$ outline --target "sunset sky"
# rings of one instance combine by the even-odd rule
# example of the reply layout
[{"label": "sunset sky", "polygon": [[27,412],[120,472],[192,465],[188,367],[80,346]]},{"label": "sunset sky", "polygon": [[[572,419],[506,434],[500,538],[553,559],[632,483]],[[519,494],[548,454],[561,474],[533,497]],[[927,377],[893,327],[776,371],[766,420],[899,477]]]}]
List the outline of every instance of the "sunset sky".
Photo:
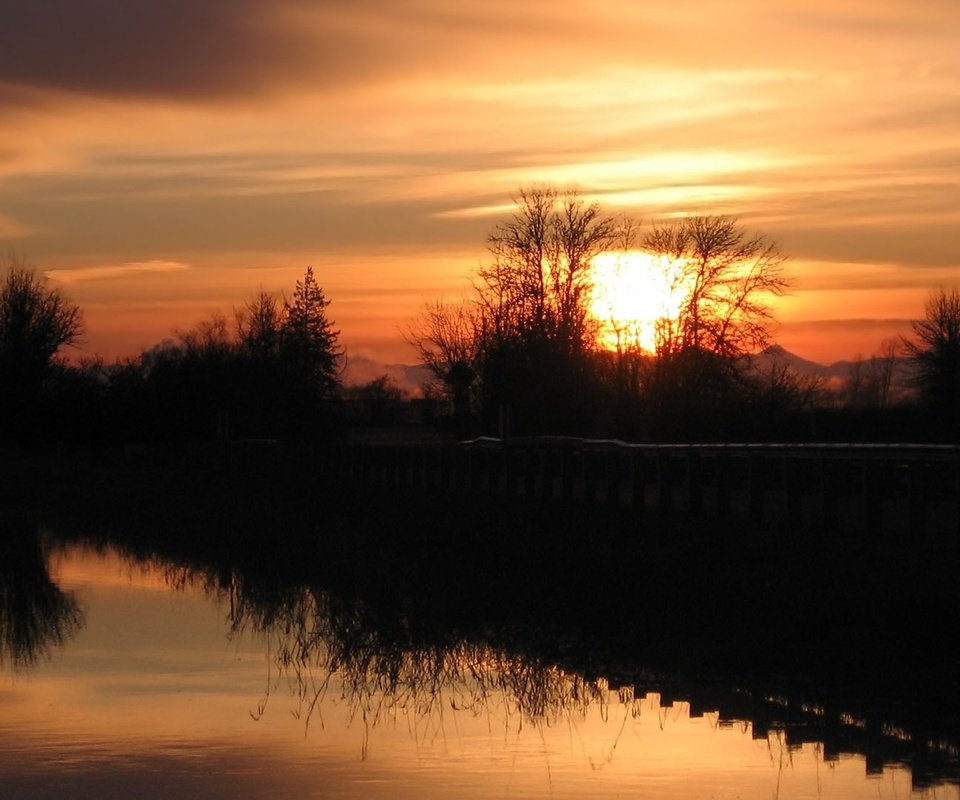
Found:
[{"label": "sunset sky", "polygon": [[24,256],[85,310],[85,354],[129,355],[263,290],[290,290],[307,265],[313,265],[349,354],[391,363],[415,360],[398,332],[428,299],[465,294],[471,271],[486,258],[485,235],[508,212],[511,193],[534,182],[577,186],[584,195],[647,222],[682,212],[737,214],[747,227],[777,238],[790,259],[791,294],[779,303],[777,341],[799,355],[826,362],[874,352],[884,337],[905,331],[932,288],[960,283],[960,4],[955,0],[677,0],[655,4],[620,0],[73,0],[4,0],[0,8],[0,251]]}]

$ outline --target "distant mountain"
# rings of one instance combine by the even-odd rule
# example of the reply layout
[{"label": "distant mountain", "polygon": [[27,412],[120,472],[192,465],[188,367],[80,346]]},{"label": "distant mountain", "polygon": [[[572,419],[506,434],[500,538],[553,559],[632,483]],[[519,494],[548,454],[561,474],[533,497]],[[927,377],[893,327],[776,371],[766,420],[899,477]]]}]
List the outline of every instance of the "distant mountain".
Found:
[{"label": "distant mountain", "polygon": [[[840,389],[851,375],[858,362],[851,360],[840,360],[827,365],[805,359],[790,352],[778,345],[774,345],[753,357],[753,363],[758,371],[765,371],[774,366],[786,365],[799,374],[819,376],[825,380],[828,388]],[[896,387],[902,387],[906,385],[910,369],[910,359],[903,357],[894,358],[892,384]],[[859,360],[860,368],[867,373],[879,367],[882,357],[871,357]]]},{"label": "distant mountain", "polygon": [[[779,345],[772,345],[760,353],[753,356],[751,360],[753,365],[759,372],[775,366],[787,366],[798,373],[805,375],[817,375],[825,377],[831,377],[839,374],[845,368],[834,365],[827,366],[816,362],[805,359],[790,352]],[[845,364],[848,362],[838,362],[838,364]]]},{"label": "distant mountain", "polygon": [[[363,356],[348,357],[344,375],[344,384],[349,386],[367,383],[385,375],[398,387],[412,394],[418,394],[423,384],[433,381],[432,373],[421,365],[383,363]],[[800,357],[776,344],[751,358],[753,367],[760,373],[766,372],[775,367],[786,366],[801,375],[820,376],[829,388],[840,389],[851,373],[857,362],[849,360],[842,360],[826,365]],[[893,385],[904,386],[909,373],[909,359],[899,356],[894,362]],[[873,357],[863,359],[859,364],[868,373],[881,358]]]}]

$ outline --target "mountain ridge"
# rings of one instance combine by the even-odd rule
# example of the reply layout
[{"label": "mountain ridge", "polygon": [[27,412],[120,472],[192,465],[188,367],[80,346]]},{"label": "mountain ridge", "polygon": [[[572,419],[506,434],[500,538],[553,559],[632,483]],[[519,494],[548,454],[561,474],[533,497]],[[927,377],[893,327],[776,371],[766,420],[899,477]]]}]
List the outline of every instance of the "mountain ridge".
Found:
[{"label": "mountain ridge", "polygon": [[[838,386],[849,377],[856,364],[869,369],[883,360],[879,355],[860,359],[844,359],[826,364],[808,359],[791,352],[779,345],[773,345],[750,357],[754,366],[761,369],[785,365],[800,375],[820,377],[830,385]],[[348,386],[361,385],[385,376],[397,387],[412,394],[418,393],[423,385],[433,380],[433,374],[424,365],[393,362],[384,362],[365,356],[348,356],[343,374],[343,383]],[[909,358],[896,356],[893,363],[894,381],[899,382],[905,378],[909,367]]]}]

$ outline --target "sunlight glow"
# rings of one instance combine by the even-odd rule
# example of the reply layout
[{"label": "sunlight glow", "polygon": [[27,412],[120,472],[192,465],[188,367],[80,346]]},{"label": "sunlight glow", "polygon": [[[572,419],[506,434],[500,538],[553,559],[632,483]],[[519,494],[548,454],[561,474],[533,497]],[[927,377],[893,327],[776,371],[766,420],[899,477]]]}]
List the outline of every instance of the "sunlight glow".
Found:
[{"label": "sunlight glow", "polygon": [[600,345],[611,350],[637,348],[651,353],[656,351],[659,330],[678,319],[686,294],[682,279],[676,266],[664,258],[640,251],[631,251],[624,253],[605,253],[594,258],[592,278],[594,287],[591,310],[600,323]]}]

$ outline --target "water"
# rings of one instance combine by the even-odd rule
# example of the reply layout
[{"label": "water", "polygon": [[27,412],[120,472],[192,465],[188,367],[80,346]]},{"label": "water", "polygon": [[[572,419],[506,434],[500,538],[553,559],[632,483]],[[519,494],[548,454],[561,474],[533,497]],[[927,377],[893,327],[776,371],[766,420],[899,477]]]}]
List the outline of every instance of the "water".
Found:
[{"label": "water", "polygon": [[[233,575],[214,575],[159,561],[141,562],[112,550],[51,544],[38,565],[29,546],[18,567],[1,573],[5,643],[0,653],[0,798],[14,798],[559,797],[734,798],[958,798],[960,793],[948,774],[914,787],[907,767],[867,765],[866,758],[798,735],[803,729],[732,719],[711,709],[693,711],[687,702],[662,702],[659,694],[612,688],[601,678],[589,678],[491,644],[397,648],[395,638],[320,592],[281,588],[267,599]],[[852,742],[864,723],[850,718],[835,728]],[[12,614],[30,614],[30,625],[16,627]],[[891,753],[897,753],[896,729],[886,735]]]}]

